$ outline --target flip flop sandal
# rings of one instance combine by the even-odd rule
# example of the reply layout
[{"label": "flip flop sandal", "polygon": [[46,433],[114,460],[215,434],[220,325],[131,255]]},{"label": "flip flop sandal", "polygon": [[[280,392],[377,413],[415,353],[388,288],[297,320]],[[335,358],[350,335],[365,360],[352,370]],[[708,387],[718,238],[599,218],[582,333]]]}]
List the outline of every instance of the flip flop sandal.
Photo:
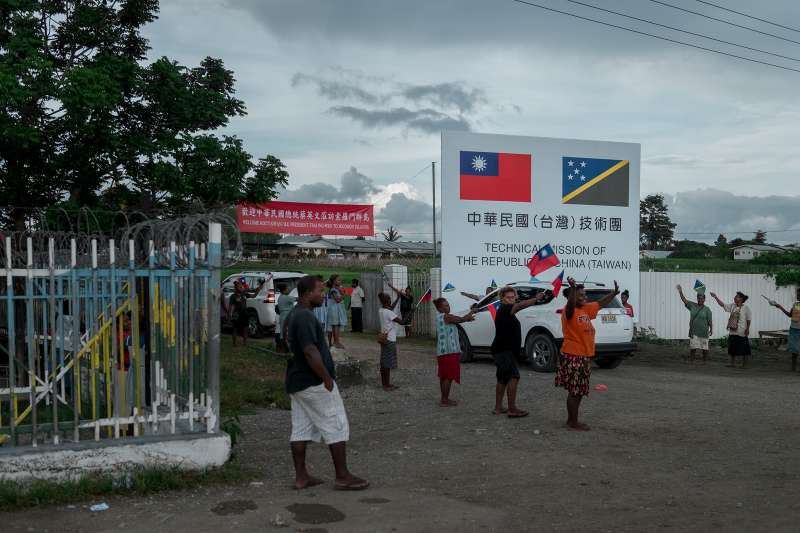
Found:
[{"label": "flip flop sandal", "polygon": [[353,484],[349,485],[335,484],[334,487],[335,490],[346,491],[358,491],[366,489],[370,485],[368,481],[364,481],[361,483]]}]

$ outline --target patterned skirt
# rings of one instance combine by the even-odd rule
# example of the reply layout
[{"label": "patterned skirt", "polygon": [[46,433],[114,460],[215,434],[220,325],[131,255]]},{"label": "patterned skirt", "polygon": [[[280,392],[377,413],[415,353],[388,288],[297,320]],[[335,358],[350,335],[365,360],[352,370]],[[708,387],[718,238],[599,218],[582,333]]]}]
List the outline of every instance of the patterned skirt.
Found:
[{"label": "patterned skirt", "polygon": [[591,357],[585,356],[578,356],[567,354],[561,354],[560,363],[555,378],[555,386],[565,388],[570,395],[577,396],[587,396],[589,393],[589,386],[591,371]]}]

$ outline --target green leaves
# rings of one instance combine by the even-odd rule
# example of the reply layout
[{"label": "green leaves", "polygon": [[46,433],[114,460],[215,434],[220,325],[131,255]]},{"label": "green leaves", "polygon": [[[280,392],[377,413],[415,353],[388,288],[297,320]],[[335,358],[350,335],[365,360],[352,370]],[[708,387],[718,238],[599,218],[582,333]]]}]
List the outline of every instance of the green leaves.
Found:
[{"label": "green leaves", "polygon": [[0,192],[6,205],[42,207],[65,201],[78,206],[97,205],[113,209],[165,209],[180,212],[202,206],[210,208],[226,206],[243,199],[261,201],[275,198],[276,188],[287,185],[288,175],[282,163],[272,155],[255,161],[237,137],[214,135],[214,130],[228,125],[231,117],[246,115],[244,102],[236,98],[234,75],[219,58],[206,57],[199,65],[190,68],[164,57],[149,64],[144,62],[149,48],[141,27],[157,18],[158,0],[0,0]]}]

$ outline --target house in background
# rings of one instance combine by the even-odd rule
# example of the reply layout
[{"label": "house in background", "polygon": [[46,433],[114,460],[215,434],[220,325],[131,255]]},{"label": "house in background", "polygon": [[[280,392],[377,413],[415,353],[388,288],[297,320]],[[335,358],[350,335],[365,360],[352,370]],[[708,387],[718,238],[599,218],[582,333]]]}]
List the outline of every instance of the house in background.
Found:
[{"label": "house in background", "polygon": [[282,238],[275,243],[278,255],[291,257],[300,255],[307,256],[319,256],[339,252],[340,247],[333,242],[320,236],[288,236]]},{"label": "house in background", "polygon": [[387,258],[398,256],[432,256],[434,251],[433,244],[428,242],[369,240],[354,239],[324,238],[320,236],[288,236],[280,239],[275,244],[274,250],[278,255],[292,257],[306,256],[340,258],[366,259]]},{"label": "house in background", "polygon": [[787,250],[783,247],[775,245],[763,244],[747,244],[738,246],[732,248],[734,260],[747,261],[751,260],[760,255],[767,253],[785,253]]}]

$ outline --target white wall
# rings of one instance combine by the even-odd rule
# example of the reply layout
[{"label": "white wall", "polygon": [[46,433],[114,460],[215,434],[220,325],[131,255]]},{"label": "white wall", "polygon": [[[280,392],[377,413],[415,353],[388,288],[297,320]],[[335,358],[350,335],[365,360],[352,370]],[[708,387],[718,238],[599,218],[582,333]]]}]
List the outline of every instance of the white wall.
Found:
[{"label": "white wall", "polygon": [[635,310],[635,321],[638,327],[653,327],[658,337],[669,339],[687,339],[689,314],[678,296],[676,285],[681,284],[687,299],[695,301],[694,282],[698,279],[706,285],[707,302],[713,313],[714,338],[726,336],[727,315],[710,296],[710,292],[714,292],[726,303],[731,303],[736,291],[741,291],[749,296],[747,304],[753,312],[753,321],[751,327],[751,337],[758,337],[759,331],[788,329],[789,320],[781,311],[770,306],[761,296],[762,294],[782,304],[786,307],[795,301],[795,286],[776,289],[774,280],[759,274],[697,273],[640,272],[641,292],[641,308]]}]

